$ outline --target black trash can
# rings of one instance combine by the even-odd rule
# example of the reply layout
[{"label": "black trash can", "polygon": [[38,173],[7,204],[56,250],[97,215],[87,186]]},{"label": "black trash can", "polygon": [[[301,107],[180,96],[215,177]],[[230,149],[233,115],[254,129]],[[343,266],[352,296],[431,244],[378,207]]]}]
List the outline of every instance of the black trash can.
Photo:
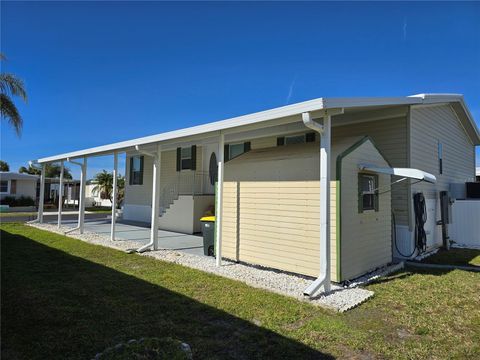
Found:
[{"label": "black trash can", "polygon": [[215,256],[215,245],[214,247],[215,239],[215,216],[207,216],[200,219],[202,223],[203,243],[204,251],[204,255],[209,256]]}]

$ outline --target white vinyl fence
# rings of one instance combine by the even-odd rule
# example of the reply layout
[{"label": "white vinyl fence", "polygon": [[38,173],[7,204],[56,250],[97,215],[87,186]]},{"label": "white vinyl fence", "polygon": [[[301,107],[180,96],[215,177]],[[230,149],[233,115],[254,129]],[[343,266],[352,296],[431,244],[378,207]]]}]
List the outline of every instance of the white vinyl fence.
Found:
[{"label": "white vinyl fence", "polygon": [[478,200],[456,200],[452,206],[452,222],[449,226],[449,235],[452,240],[459,244],[467,246],[480,247],[480,199]]}]

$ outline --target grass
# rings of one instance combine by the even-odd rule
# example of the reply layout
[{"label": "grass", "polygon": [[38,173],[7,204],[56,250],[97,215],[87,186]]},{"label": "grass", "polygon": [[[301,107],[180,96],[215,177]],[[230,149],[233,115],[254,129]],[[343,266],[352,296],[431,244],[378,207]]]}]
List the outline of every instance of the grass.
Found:
[{"label": "grass", "polygon": [[343,314],[338,314],[286,297],[250,287],[242,283],[173,264],[90,244],[23,225],[16,223],[1,225],[1,274],[2,278],[1,309],[2,357],[18,359],[87,359],[106,348],[133,338],[170,336],[189,343],[196,359],[314,359],[318,358],[397,359],[455,359],[480,358],[480,313],[478,309],[478,295],[480,291],[480,273],[458,271],[401,271],[368,287],[376,292],[374,298],[358,308]]},{"label": "grass", "polygon": [[0,218],[18,217],[21,216],[33,216],[37,215],[37,212],[0,212]]},{"label": "grass", "polygon": [[423,262],[427,263],[436,264],[460,265],[465,266],[480,266],[480,250],[455,248],[453,248],[447,251],[445,250],[440,250],[435,254],[424,259]]}]

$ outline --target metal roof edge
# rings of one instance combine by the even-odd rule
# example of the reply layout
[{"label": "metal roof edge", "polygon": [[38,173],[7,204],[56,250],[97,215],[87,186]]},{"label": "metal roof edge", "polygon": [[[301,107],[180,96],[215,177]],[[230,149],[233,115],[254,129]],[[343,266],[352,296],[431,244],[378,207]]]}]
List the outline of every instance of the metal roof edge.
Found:
[{"label": "metal roof edge", "polygon": [[347,98],[318,98],[298,103],[262,111],[240,116],[181,129],[99,146],[37,159],[38,163],[44,163],[77,158],[88,155],[96,155],[129,149],[137,145],[145,145],[157,142],[165,141],[202,134],[219,132],[234,128],[297,115],[306,112],[316,111],[326,109],[377,106],[400,105],[431,104],[438,103],[459,102],[477,135],[477,142],[480,142],[480,132],[464,101],[463,96],[459,94],[417,94],[403,97],[369,97]]}]

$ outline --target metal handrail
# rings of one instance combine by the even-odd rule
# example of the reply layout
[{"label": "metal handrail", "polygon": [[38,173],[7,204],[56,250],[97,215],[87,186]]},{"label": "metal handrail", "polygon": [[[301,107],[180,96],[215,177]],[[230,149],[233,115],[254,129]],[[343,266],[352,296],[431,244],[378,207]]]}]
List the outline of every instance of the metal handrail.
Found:
[{"label": "metal handrail", "polygon": [[210,181],[208,172],[200,171],[193,171],[189,172],[179,172],[175,180],[171,182],[162,189],[160,200],[160,216],[162,216],[174,202],[178,199],[180,195],[203,195],[208,193],[204,191],[205,185]]}]

